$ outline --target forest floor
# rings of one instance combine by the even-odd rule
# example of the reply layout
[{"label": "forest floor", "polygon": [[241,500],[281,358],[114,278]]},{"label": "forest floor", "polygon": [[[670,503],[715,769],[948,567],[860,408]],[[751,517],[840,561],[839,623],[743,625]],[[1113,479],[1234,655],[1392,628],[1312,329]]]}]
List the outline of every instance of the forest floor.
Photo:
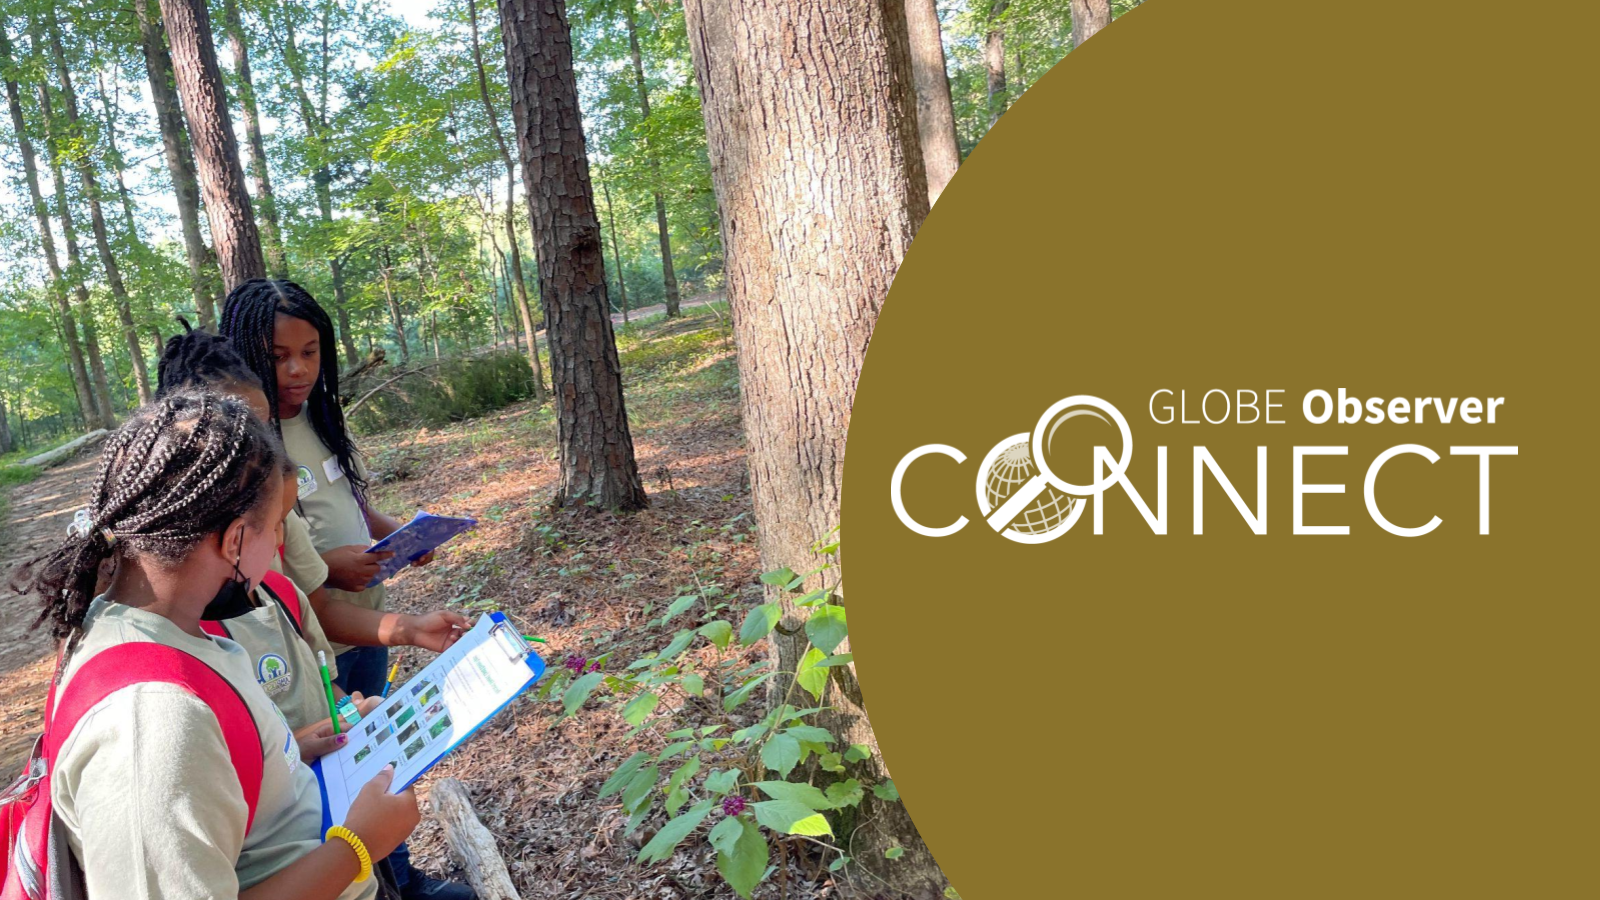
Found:
[{"label": "forest floor", "polygon": [[[739,410],[737,367],[724,317],[701,309],[683,319],[636,322],[619,340],[632,436],[652,507],[634,515],[550,508],[558,470],[553,412],[528,402],[445,428],[361,436],[374,476],[374,505],[403,518],[415,510],[476,517],[480,527],[444,547],[430,567],[406,570],[391,583],[390,606],[410,612],[448,606],[469,612],[504,609],[525,632],[548,639],[540,649],[550,667],[560,667],[568,655],[607,658],[613,669],[667,644],[672,631],[652,618],[683,592],[715,586],[735,605],[760,602],[761,591]],[[574,716],[562,718],[559,702],[535,699],[531,691],[418,783],[425,816],[412,841],[414,863],[428,871],[449,871],[453,865],[441,831],[425,805],[430,781],[454,776],[468,788],[479,816],[495,836],[524,899],[671,900],[735,897],[715,871],[712,851],[702,838],[685,841],[670,860],[642,869],[633,860],[660,820],[628,836],[618,797],[596,800],[601,783],[636,749],[658,749],[663,740],[650,731],[635,734],[611,706],[592,701]],[[0,735],[9,774],[35,732],[49,669],[46,642],[20,636],[31,609],[12,609],[22,601],[0,602],[0,671]],[[52,536],[66,525],[53,516],[72,507],[69,488],[93,475],[91,461],[52,471],[13,498],[13,526]],[[814,877],[794,857],[783,894],[796,900],[833,896],[826,872]],[[429,655],[415,650],[400,655],[403,673],[419,669]],[[49,525],[19,523],[14,518],[50,506]],[[776,875],[756,891],[757,898],[779,898]],[[753,663],[765,652],[760,645],[744,652]],[[728,612],[737,627],[743,611]]]}]

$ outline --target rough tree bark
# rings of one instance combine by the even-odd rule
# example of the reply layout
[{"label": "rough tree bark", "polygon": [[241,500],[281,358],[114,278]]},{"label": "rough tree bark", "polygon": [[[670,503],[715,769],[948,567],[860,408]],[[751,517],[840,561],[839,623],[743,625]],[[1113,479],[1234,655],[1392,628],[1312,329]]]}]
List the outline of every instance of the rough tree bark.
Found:
[{"label": "rough tree bark", "polygon": [[217,321],[218,287],[220,280],[215,257],[204,241],[199,225],[200,195],[195,167],[177,94],[171,60],[165,44],[164,31],[148,0],[133,0],[139,26],[140,38],[166,163],[173,185],[190,277],[190,287],[201,327],[215,329]]},{"label": "rough tree bark", "polygon": [[8,23],[0,17],[0,69],[3,73],[7,103],[23,165],[24,175],[50,278],[48,291],[57,311],[58,324],[67,352],[69,371],[81,414],[87,426],[92,429],[105,427],[93,396],[75,321],[67,296],[53,235],[49,222],[49,212],[41,191],[35,151],[27,129],[18,82],[13,74],[15,66],[13,49],[6,31]]},{"label": "rough tree bark", "polygon": [[402,312],[398,300],[393,292],[391,278],[392,261],[388,248],[384,248],[381,271],[387,307],[396,336],[397,345],[400,351],[402,364],[409,363],[409,351]]},{"label": "rough tree bark", "polygon": [[1004,52],[1004,29],[1001,19],[1009,4],[1009,0],[993,0],[988,19],[988,29],[985,40],[984,55],[987,73],[987,99],[990,116],[989,127],[993,127],[1008,106],[1008,88],[1006,76]]},{"label": "rough tree bark", "polygon": [[[86,149],[76,153],[74,161],[90,211],[91,230],[129,354],[140,405],[154,399],[143,351],[131,312],[131,300],[122,277],[121,268],[113,251],[101,201],[101,190],[90,155]],[[59,25],[53,10],[50,15],[49,39],[66,118],[66,131],[81,142],[84,138],[79,105],[61,39]]]},{"label": "rough tree bark", "polygon": [[472,53],[475,65],[480,96],[485,108],[492,133],[505,168],[507,183],[506,210],[506,234],[508,239],[512,270],[515,275],[515,299],[527,340],[529,362],[533,371],[535,400],[541,404],[547,397],[535,328],[526,286],[515,224],[515,166],[498,121],[498,114],[490,96],[481,47],[476,0],[468,0],[469,21]]},{"label": "rough tree bark", "polygon": [[[644,138],[645,151],[651,171],[652,189],[656,213],[667,318],[673,318],[680,314],[681,295],[673,263],[671,243],[659,161],[647,131]],[[624,0],[625,18],[628,33],[632,63],[641,112],[641,121],[648,127],[651,110],[637,29],[634,0]]]},{"label": "rough tree bark", "polygon": [[602,188],[605,199],[610,227],[611,241],[617,276],[621,308],[625,325],[629,322],[629,306],[627,298],[625,280],[618,242],[614,211],[608,184],[602,181]]},{"label": "rough tree bark", "polygon": [[233,57],[240,104],[244,115],[247,144],[249,149],[251,175],[255,190],[254,198],[259,209],[262,246],[268,268],[273,278],[287,278],[287,265],[260,123],[260,119],[249,61],[248,40],[237,0],[224,0],[223,6],[225,27]]},{"label": "rough tree bark", "polygon": [[930,207],[934,204],[960,165],[956,128],[936,0],[905,0],[917,99],[917,110],[921,145],[927,176]]},{"label": "rough tree bark", "polygon": [[512,109],[537,255],[540,293],[546,316],[561,463],[560,477],[554,501],[557,506],[589,505],[633,511],[648,505],[634,455],[608,301],[601,236],[594,205],[573,64],[571,36],[564,0],[499,0],[511,93]]},{"label": "rough tree bark", "polygon": [[67,264],[66,272],[74,292],[83,338],[83,345],[88,365],[89,381],[98,417],[109,428],[116,422],[115,408],[110,392],[109,381],[100,349],[90,294],[83,279],[83,269],[76,228],[67,191],[53,104],[47,83],[41,81],[38,86],[39,103],[49,155],[51,176],[55,189],[55,201],[66,251]]},{"label": "rough tree bark", "polygon": [[1111,23],[1112,17],[1109,0],[1069,0],[1072,42],[1074,49]]},{"label": "rough tree bark", "polygon": [[228,109],[205,0],[161,0],[160,7],[169,37],[176,78],[196,156],[210,229],[224,282],[225,292],[250,279],[264,277],[266,273],[257,226],[239,159],[239,150]]},{"label": "rough tree bark", "polygon": [[[763,567],[805,570],[815,561],[810,548],[839,522],[840,486],[850,410],[867,345],[894,273],[928,210],[927,180],[921,156],[907,22],[902,0],[685,0],[686,21],[707,127],[707,138],[725,245],[727,290],[735,326],[751,482]],[[866,872],[853,881],[865,896],[940,897],[946,881],[901,804],[880,802],[868,794],[849,853]],[[852,666],[830,668],[828,706],[819,718],[843,743],[876,745]],[[767,683],[783,693],[802,655],[804,610],[794,607],[793,596],[769,587],[769,600],[783,604],[784,618],[771,643],[780,675]],[[863,764],[874,779],[886,774],[876,753]],[[906,853],[895,862],[886,861],[883,850],[898,844]]]}]

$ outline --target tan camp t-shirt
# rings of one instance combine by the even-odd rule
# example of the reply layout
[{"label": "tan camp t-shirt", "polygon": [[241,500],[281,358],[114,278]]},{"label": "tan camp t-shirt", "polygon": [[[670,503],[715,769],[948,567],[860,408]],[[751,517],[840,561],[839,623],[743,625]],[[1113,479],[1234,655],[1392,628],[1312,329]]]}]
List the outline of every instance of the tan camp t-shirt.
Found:
[{"label": "tan camp t-shirt", "polygon": [[284,542],[281,559],[275,557],[271,568],[290,578],[304,592],[309,594],[325,584],[328,574],[328,567],[314,546],[309,525],[297,511],[291,511],[284,523]]},{"label": "tan camp t-shirt", "polygon": [[[315,849],[321,842],[321,799],[316,777],[299,759],[299,749],[283,717],[256,682],[245,649],[229,639],[190,636],[158,614],[97,599],[86,621],[87,632],[64,672],[63,690],[83,662],[109,647],[126,642],[156,642],[191,653],[222,675],[243,696],[261,735],[264,764],[256,817],[246,834],[247,807],[215,714],[197,697],[168,682],[137,684],[118,690],[90,709],[64,742],[53,773],[52,802],[86,875],[88,897],[150,900],[210,900],[235,897]],[[378,891],[372,879],[347,887],[340,900],[370,900]]]},{"label": "tan camp t-shirt", "polygon": [[[316,434],[303,408],[298,415],[280,422],[284,447],[297,467],[298,499],[296,509],[303,515],[310,529],[314,549],[319,554],[340,546],[355,545],[369,546],[373,543],[365,515],[336,456]],[[377,610],[385,609],[386,589],[382,584],[359,592],[346,592],[325,585],[329,597],[350,602],[361,607]],[[333,649],[340,653],[351,648],[347,645],[333,644]]]},{"label": "tan camp t-shirt", "polygon": [[322,682],[315,652],[321,649],[326,655],[331,676],[338,676],[335,658],[308,599],[299,592],[302,637],[297,633],[286,611],[259,587],[256,593],[257,608],[247,614],[218,623],[248,653],[256,680],[268,696],[283,713],[293,731],[329,718],[326,692]]}]

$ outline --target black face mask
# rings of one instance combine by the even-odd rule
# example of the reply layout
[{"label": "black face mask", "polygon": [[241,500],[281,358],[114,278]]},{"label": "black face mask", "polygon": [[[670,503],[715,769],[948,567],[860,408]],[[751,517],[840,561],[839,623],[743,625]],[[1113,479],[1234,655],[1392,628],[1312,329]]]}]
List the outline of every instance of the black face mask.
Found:
[{"label": "black face mask", "polygon": [[207,605],[200,616],[203,621],[220,621],[237,618],[255,609],[249,580],[243,576],[239,566],[242,556],[243,535],[241,535],[240,550],[235,563],[233,577],[221,587],[216,595]]}]

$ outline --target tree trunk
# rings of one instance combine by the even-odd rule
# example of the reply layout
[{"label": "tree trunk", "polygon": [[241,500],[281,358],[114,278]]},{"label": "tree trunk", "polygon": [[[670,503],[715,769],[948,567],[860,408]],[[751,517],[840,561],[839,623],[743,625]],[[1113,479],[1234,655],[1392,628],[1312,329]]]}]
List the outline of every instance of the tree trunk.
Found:
[{"label": "tree trunk", "polygon": [[34,148],[28,134],[18,83],[11,74],[16,70],[12,46],[6,32],[7,23],[0,17],[0,69],[5,75],[4,83],[8,107],[23,165],[24,175],[50,278],[48,292],[56,308],[57,322],[67,354],[69,371],[82,417],[89,428],[106,427],[97,409],[77,332],[77,325],[69,304],[54,240],[49,221],[49,212],[41,191]]},{"label": "tree trunk", "polygon": [[[478,26],[478,14],[475,0],[468,0],[470,36],[480,95],[488,117],[490,128],[505,168],[507,180],[506,215],[506,231],[511,259],[510,265],[515,281],[516,302],[527,339],[529,361],[533,372],[535,401],[542,404],[547,398],[535,329],[525,281],[515,223],[515,166],[498,121],[498,115],[489,94]],[[492,213],[492,191],[490,205]]]},{"label": "tree trunk", "polygon": [[[90,155],[86,149],[76,154],[76,166],[90,210],[91,228],[129,354],[140,404],[151,402],[153,395],[145,360],[131,311],[131,301],[122,277],[120,266],[113,252],[101,202],[101,191]],[[65,111],[67,131],[78,141],[86,141],[81,122],[80,110],[60,36],[59,26],[53,10],[50,15],[50,43]]]},{"label": "tree trunk", "polygon": [[608,184],[602,181],[602,187],[606,203],[608,218],[610,223],[611,239],[618,281],[621,308],[625,324],[629,323],[629,306],[627,298],[624,272],[619,249],[614,212]]},{"label": "tree trunk", "polygon": [[278,279],[287,278],[287,265],[264,144],[249,60],[248,42],[237,0],[224,0],[223,7],[226,29],[234,62],[240,104],[244,115],[247,143],[250,153],[250,166],[256,201],[261,215],[260,224],[262,247],[271,277]]},{"label": "tree trunk", "polygon": [[[735,325],[752,490],[764,568],[811,567],[813,544],[839,523],[840,485],[850,411],[865,351],[891,280],[928,210],[927,180],[921,156],[910,43],[904,5],[896,0],[685,0],[686,23],[707,126],[708,146],[725,244],[727,288]],[[880,802],[868,793],[851,857],[907,897],[939,898],[946,882],[901,804]],[[844,744],[875,744],[852,665],[830,670],[829,709],[818,717]],[[771,642],[779,676],[768,683],[785,692],[802,654],[804,610],[793,606],[793,595],[769,586],[769,600],[782,604],[785,621]],[[861,764],[873,780],[885,775],[877,753]],[[867,897],[881,893],[875,878],[856,878]],[[886,862],[883,851],[895,845],[906,849],[899,861]]]},{"label": "tree trunk", "polygon": [[259,234],[240,165],[238,146],[227,105],[205,0],[161,0],[160,6],[169,37],[176,78],[196,156],[210,229],[223,277],[225,291],[231,292],[240,283],[266,275]]},{"label": "tree trunk", "polygon": [[120,80],[114,77],[112,90],[108,92],[103,70],[97,70],[95,74],[101,98],[108,152],[107,163],[112,167],[120,205],[130,242],[137,246],[143,246],[139,236],[133,202],[125,178],[126,163],[117,142],[117,113],[121,107],[120,94]]},{"label": "tree trunk", "polygon": [[917,112],[921,144],[927,175],[930,206],[934,204],[960,165],[956,128],[936,0],[905,0],[917,100]]},{"label": "tree trunk", "polygon": [[194,163],[176,91],[171,59],[166,48],[162,26],[150,8],[150,0],[134,0],[147,72],[167,166],[173,185],[190,277],[190,286],[201,328],[215,329],[217,321],[218,279],[216,259],[205,243],[199,226],[200,196]]},{"label": "tree trunk", "polygon": [[13,440],[10,429],[4,392],[0,390],[0,454],[10,453],[13,448]]},{"label": "tree trunk", "polygon": [[554,500],[556,506],[590,505],[632,511],[648,505],[634,455],[608,301],[601,237],[595,211],[571,52],[571,36],[564,0],[499,0],[513,114],[537,254],[540,293],[546,316],[562,471]]},{"label": "tree trunk", "polygon": [[1072,42],[1074,49],[1111,23],[1112,17],[1109,0],[1069,0]]},{"label": "tree trunk", "polygon": [[1004,50],[1004,32],[1001,18],[1008,6],[1010,0],[993,0],[988,22],[984,54],[987,73],[987,99],[990,116],[989,127],[993,127],[1008,106],[1008,90],[1005,67]]},{"label": "tree trunk", "polygon": [[[680,292],[673,263],[670,235],[663,193],[659,161],[647,131],[644,140],[647,159],[651,170],[653,195],[656,212],[667,318],[674,318],[680,314]],[[638,39],[635,12],[635,0],[623,0],[632,62],[643,122],[648,123],[651,113],[647,86]]]},{"label": "tree trunk", "polygon": [[89,382],[99,420],[108,428],[116,424],[115,407],[111,398],[108,378],[99,345],[91,298],[84,280],[76,229],[67,192],[53,107],[48,87],[42,80],[38,85],[41,114],[45,127],[58,216],[60,220],[67,257],[67,270],[75,296],[83,337],[83,345],[88,364]]},{"label": "tree trunk", "polygon": [[406,338],[404,322],[399,302],[393,292],[391,280],[391,263],[389,251],[386,247],[383,252],[384,262],[381,271],[387,306],[396,336],[397,344],[401,354],[402,364],[409,363],[409,350]]}]

